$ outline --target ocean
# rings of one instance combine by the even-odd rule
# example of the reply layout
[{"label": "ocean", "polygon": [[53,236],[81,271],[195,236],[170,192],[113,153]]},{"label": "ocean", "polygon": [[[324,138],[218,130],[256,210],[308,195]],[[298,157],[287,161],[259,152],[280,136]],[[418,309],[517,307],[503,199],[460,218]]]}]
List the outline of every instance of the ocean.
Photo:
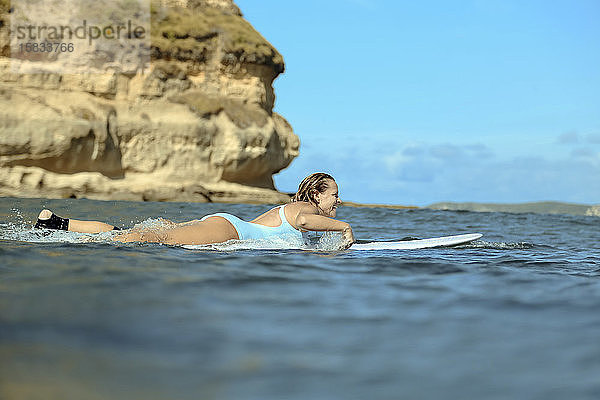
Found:
[{"label": "ocean", "polygon": [[482,239],[458,247],[416,250],[330,251],[336,236],[326,236],[311,249],[264,249],[264,243],[225,246],[219,249],[189,249],[157,244],[114,244],[107,235],[38,232],[30,228],[41,208],[49,208],[62,216],[103,221],[122,226],[153,222],[158,216],[180,222],[223,210],[248,220],[271,207],[265,205],[139,202],[0,198],[0,399],[419,399],[600,399],[600,218],[595,216],[345,207],[338,209],[338,218],[352,224],[357,239],[378,241],[482,233]]}]

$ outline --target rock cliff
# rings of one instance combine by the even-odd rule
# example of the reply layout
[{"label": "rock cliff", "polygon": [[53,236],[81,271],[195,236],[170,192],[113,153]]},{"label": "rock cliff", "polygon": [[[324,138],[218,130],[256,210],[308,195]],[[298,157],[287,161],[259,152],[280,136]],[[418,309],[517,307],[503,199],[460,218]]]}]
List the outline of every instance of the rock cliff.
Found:
[{"label": "rock cliff", "polygon": [[594,205],[596,206],[592,206],[587,210],[586,211],[585,215],[590,216],[596,216],[600,217],[600,205]]},{"label": "rock cliff", "polygon": [[32,197],[83,197],[97,199],[260,202],[283,202],[289,197],[275,190],[272,175],[286,167],[298,154],[299,140],[283,117],[273,112],[274,96],[272,82],[284,69],[283,58],[242,16],[238,7],[230,0],[165,0],[151,3],[150,70],[110,68],[94,59],[94,72],[68,73],[55,72],[23,73],[18,69],[26,62],[10,57],[9,32],[12,11],[7,0],[0,0],[0,195]]}]

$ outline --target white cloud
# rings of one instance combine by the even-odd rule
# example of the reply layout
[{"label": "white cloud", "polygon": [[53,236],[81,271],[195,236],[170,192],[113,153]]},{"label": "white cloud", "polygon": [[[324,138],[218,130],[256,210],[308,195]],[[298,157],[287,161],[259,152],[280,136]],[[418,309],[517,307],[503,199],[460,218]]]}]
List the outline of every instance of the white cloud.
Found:
[{"label": "white cloud", "polygon": [[576,158],[589,159],[593,160],[597,158],[598,158],[598,153],[592,149],[588,148],[580,147],[582,148],[577,148],[572,151],[571,153],[571,157]]},{"label": "white cloud", "polygon": [[457,160],[464,157],[464,153],[463,149],[457,146],[450,144],[441,144],[439,145],[435,145],[430,147],[429,151],[433,158],[439,159],[445,161]]},{"label": "white cloud", "polygon": [[557,143],[562,144],[574,144],[579,143],[580,139],[578,133],[574,131],[570,131],[562,134],[557,137]]},{"label": "white cloud", "polygon": [[383,145],[377,140],[365,139],[361,142],[341,144],[337,148],[321,149],[319,153],[302,154],[276,181],[283,190],[294,190],[300,180],[310,173],[321,170],[331,173],[338,182],[342,199],[368,203],[387,203],[425,205],[440,201],[516,202],[551,200],[587,203],[598,203],[600,196],[600,153],[592,147],[576,146],[569,155],[550,157],[535,156],[519,157],[496,156],[493,150],[483,144],[477,143],[469,145],[412,143],[401,145],[388,143]]},{"label": "white cloud", "polygon": [[565,133],[558,136],[556,142],[560,144],[565,144],[572,145],[584,143],[589,144],[600,144],[600,133],[596,133],[580,134],[574,131],[569,132]]},{"label": "white cloud", "polygon": [[600,133],[595,133],[593,134],[588,134],[586,137],[586,142],[592,144],[600,144]]},{"label": "white cloud", "polygon": [[392,173],[400,167],[405,164],[411,161],[414,158],[410,155],[407,155],[403,150],[399,150],[391,154],[386,155],[382,157],[382,161],[388,171],[388,172]]}]

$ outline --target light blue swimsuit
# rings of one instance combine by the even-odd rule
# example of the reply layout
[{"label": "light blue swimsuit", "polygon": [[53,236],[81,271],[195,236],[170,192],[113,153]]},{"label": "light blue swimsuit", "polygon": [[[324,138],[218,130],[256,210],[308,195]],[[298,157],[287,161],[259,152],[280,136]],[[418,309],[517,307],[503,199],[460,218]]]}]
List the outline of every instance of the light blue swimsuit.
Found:
[{"label": "light blue swimsuit", "polygon": [[276,227],[271,227],[245,221],[232,214],[224,213],[217,213],[205,216],[199,221],[203,221],[207,218],[217,216],[222,217],[229,221],[237,231],[240,240],[257,239],[265,239],[273,237],[287,237],[292,236],[302,240],[303,236],[301,232],[290,225],[285,216],[284,211],[285,204],[279,207],[279,213],[282,223]]}]

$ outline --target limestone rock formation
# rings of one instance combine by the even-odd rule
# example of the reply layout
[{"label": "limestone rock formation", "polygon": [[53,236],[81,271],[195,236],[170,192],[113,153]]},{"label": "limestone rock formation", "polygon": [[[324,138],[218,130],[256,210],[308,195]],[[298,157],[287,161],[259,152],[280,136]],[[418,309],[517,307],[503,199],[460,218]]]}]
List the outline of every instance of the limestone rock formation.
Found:
[{"label": "limestone rock formation", "polygon": [[53,72],[30,74],[18,72],[21,61],[10,57],[9,35],[10,11],[7,0],[0,1],[0,195],[34,197],[83,197],[99,199],[258,202],[284,202],[288,196],[275,190],[272,175],[287,167],[298,154],[299,140],[283,117],[273,112],[274,96],[272,82],[284,69],[283,57],[241,16],[239,8],[230,0],[166,0],[151,3],[151,67],[149,71],[126,70],[100,64],[94,59],[95,71],[87,73],[69,73]]},{"label": "limestone rock formation", "polygon": [[596,205],[589,207],[589,209],[587,210],[586,211],[585,215],[590,216],[596,216],[600,217],[600,205]]}]

